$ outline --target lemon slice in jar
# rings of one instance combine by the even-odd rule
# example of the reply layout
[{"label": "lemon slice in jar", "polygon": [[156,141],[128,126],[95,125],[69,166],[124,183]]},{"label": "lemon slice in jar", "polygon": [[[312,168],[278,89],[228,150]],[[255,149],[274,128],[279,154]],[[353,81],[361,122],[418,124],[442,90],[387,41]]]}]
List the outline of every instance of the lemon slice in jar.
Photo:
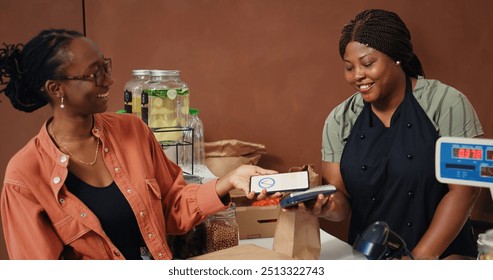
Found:
[{"label": "lemon slice in jar", "polygon": [[171,89],[167,91],[167,95],[169,99],[174,100],[176,98],[177,92],[175,89]]},{"label": "lemon slice in jar", "polygon": [[163,99],[159,97],[157,97],[153,99],[152,105],[156,107],[162,107],[163,105]]}]

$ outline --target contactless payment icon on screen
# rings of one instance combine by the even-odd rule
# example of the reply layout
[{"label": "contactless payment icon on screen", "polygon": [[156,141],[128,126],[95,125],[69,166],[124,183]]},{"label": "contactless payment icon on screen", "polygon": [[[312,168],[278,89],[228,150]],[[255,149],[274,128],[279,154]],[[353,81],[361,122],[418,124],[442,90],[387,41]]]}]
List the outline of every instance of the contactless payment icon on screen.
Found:
[{"label": "contactless payment icon on screen", "polygon": [[278,174],[260,175],[252,176],[250,179],[250,190],[256,193],[260,193],[265,189],[268,193],[281,192],[294,191],[305,190],[309,188],[309,176],[307,171],[298,171],[300,172],[276,173]]},{"label": "contactless payment icon on screen", "polygon": [[274,186],[276,183],[275,179],[270,177],[268,177],[261,179],[258,183],[259,188],[268,189]]}]

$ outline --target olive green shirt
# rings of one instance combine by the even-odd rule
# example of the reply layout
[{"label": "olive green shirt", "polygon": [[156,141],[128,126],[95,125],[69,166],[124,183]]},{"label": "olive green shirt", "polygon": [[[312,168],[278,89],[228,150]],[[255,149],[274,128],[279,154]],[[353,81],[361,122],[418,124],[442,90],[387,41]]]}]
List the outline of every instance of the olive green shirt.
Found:
[{"label": "olive green shirt", "polygon": [[[440,136],[466,137],[471,138],[483,135],[483,130],[477,115],[473,107],[465,95],[456,89],[437,80],[425,79],[419,76],[415,87],[413,91],[413,95],[424,110],[438,132]],[[363,97],[357,92],[340,104],[330,113],[325,122],[323,130],[322,141],[322,160],[329,162],[340,162],[344,148],[345,140],[349,135],[356,120],[363,109],[364,105]]]}]

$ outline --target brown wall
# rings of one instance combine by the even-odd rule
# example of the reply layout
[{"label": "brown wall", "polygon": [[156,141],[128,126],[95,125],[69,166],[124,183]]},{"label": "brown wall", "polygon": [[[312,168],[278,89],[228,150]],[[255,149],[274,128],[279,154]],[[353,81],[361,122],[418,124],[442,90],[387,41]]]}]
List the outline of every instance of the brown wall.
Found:
[{"label": "brown wall", "polygon": [[[105,54],[113,59],[115,83],[110,96],[110,111],[122,109],[122,88],[132,69],[141,68],[181,69],[183,79],[191,88],[191,105],[200,109],[205,128],[205,140],[236,139],[265,144],[268,151],[258,165],[286,172],[289,167],[311,163],[320,169],[321,130],[325,119],[331,109],[354,92],[343,80],[343,68],[338,52],[338,39],[342,26],[360,10],[372,7],[392,10],[400,14],[412,33],[415,51],[422,61],[428,78],[435,78],[454,86],[465,93],[475,107],[488,137],[493,138],[493,122],[490,111],[493,100],[489,86],[489,66],[493,61],[493,53],[489,50],[493,42],[493,27],[490,22],[493,5],[491,1],[442,0],[428,1],[424,0],[408,1],[383,0],[377,1],[311,0],[155,0],[150,1],[128,0],[85,0],[87,35],[98,43]],[[82,29],[82,1],[0,0],[0,42],[23,42],[41,29],[49,26]],[[51,114],[46,108],[31,115],[14,111],[5,97],[0,95],[0,134],[10,136],[0,138],[0,178],[3,178],[8,159],[38,131],[41,124]],[[345,233],[338,225],[326,225],[337,237]],[[2,245],[0,257],[6,258]]]},{"label": "brown wall", "polygon": [[[83,31],[83,26],[82,5],[80,0],[0,0],[0,44],[5,43],[24,43],[32,37],[36,35],[41,29],[56,27],[72,29]],[[47,118],[51,116],[51,112],[48,107],[39,110],[30,114],[23,113],[14,109],[7,98],[1,93],[0,98],[0,178],[2,183],[8,161],[16,151],[23,147],[29,139],[33,137],[39,130],[42,124]],[[3,231],[0,229],[0,259],[7,259],[7,255],[4,242]]]},{"label": "brown wall", "polygon": [[477,109],[487,133],[493,125],[488,115],[493,96],[489,94],[488,71],[481,71],[493,57],[488,45],[493,39],[493,29],[489,23],[493,3],[481,1],[481,5],[466,5],[467,1],[411,1],[383,1],[352,1],[350,6],[343,1],[309,0],[268,0],[233,1],[227,0],[201,1],[192,0],[146,1],[87,1],[87,34],[98,42],[105,53],[113,58],[115,69],[111,111],[122,108],[122,86],[129,77],[132,68],[162,68],[182,70],[182,78],[191,86],[191,105],[200,108],[205,128],[206,141],[233,138],[266,144],[268,153],[259,164],[285,172],[289,167],[309,163],[320,165],[321,127],[329,111],[354,91],[343,80],[342,65],[337,49],[340,29],[356,12],[368,7],[381,7],[397,11],[408,24],[414,37],[416,53],[421,57],[428,77],[441,79],[467,94]]}]

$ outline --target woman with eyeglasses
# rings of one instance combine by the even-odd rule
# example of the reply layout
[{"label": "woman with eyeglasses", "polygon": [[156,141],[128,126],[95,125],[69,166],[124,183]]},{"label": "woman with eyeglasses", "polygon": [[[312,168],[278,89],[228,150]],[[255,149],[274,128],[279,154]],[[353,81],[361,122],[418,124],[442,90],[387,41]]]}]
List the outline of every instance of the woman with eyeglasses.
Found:
[{"label": "woman with eyeglasses", "polygon": [[[203,184],[186,184],[179,166],[167,159],[152,132],[139,118],[129,114],[107,113],[109,89],[113,82],[111,78],[111,61],[103,55],[94,42],[75,31],[59,30],[44,30],[25,45],[4,45],[0,52],[1,89],[16,109],[29,113],[48,104],[53,109],[53,116],[47,120],[35,137],[10,160],[6,172],[1,198],[1,217],[8,252],[11,259],[142,259],[141,251],[148,251],[153,259],[172,259],[172,255],[166,241],[166,235],[183,234],[210,215],[229,206],[229,190],[242,189],[251,200],[255,195],[249,192],[249,176],[276,172],[253,166],[242,166],[222,178]],[[261,200],[266,195],[262,193],[256,197]]]}]

